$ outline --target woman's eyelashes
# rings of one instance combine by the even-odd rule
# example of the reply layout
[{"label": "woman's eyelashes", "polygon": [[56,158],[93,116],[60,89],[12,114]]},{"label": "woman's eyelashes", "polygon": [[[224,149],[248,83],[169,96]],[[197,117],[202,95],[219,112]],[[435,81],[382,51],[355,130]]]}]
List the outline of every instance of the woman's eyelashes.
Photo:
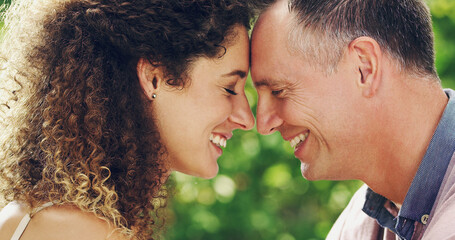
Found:
[{"label": "woman's eyelashes", "polygon": [[224,88],[226,92],[232,95],[237,95],[237,93],[233,90],[228,88]]}]

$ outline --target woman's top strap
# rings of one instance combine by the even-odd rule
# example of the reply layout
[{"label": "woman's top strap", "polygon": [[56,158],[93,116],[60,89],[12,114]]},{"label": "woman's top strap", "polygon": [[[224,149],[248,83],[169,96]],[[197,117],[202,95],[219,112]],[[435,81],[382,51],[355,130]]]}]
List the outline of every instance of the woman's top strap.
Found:
[{"label": "woman's top strap", "polygon": [[13,235],[11,238],[11,240],[19,240],[21,236],[25,230],[27,226],[31,219],[29,214],[27,213],[22,219],[20,222]]},{"label": "woman's top strap", "polygon": [[[29,213],[27,213],[22,219],[20,222],[13,235],[11,238],[11,240],[19,240],[29,223],[31,219],[31,217]],[[44,204],[33,211],[31,212],[34,214],[38,213],[40,211],[45,208],[49,207],[53,205],[54,204],[50,202],[45,204]]]}]

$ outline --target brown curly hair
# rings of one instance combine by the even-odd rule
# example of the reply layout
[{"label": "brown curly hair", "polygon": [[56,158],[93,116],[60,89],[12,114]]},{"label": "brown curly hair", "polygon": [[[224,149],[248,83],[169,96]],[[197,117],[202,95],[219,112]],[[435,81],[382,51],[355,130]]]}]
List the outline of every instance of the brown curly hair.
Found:
[{"label": "brown curly hair", "polygon": [[49,201],[55,204],[71,204],[106,220],[125,233],[140,239],[150,239],[156,227],[156,211],[165,205],[167,193],[163,186],[169,172],[165,151],[154,123],[149,101],[143,93],[136,72],[137,62],[142,58],[157,66],[164,67],[168,84],[182,88],[185,84],[191,63],[199,57],[216,57],[224,53],[235,25],[239,25],[249,28],[251,12],[244,2],[233,0],[15,0],[8,9],[4,18],[6,31],[1,45],[0,88],[0,125],[5,125],[0,134],[0,191],[4,203],[15,200],[27,203],[33,208]]}]

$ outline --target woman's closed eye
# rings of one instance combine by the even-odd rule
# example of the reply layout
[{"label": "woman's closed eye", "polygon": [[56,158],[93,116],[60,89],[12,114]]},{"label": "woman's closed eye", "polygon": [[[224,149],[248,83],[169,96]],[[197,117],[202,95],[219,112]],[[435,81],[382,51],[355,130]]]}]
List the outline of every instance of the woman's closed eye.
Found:
[{"label": "woman's closed eye", "polygon": [[228,88],[224,88],[226,92],[232,95],[237,95],[237,93],[233,90]]}]

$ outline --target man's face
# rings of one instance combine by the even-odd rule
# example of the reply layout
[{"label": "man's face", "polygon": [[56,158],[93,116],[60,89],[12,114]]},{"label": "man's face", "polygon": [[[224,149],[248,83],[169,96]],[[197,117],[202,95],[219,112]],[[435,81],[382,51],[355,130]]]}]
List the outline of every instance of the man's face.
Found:
[{"label": "man's face", "polygon": [[364,169],[364,158],[366,154],[363,150],[365,126],[362,122],[363,117],[362,104],[359,104],[361,96],[355,80],[358,75],[357,69],[347,61],[346,55],[342,58],[335,72],[331,74],[325,74],[325,70],[303,58],[302,54],[289,50],[288,45],[289,24],[291,19],[284,1],[280,1],[260,17],[255,27],[252,38],[252,63],[251,68],[252,78],[258,92],[257,123],[257,129],[262,134],[269,134],[277,130],[286,141],[290,141],[295,150],[295,155],[301,162],[301,170],[304,177],[311,180],[326,179],[349,179],[358,178]]}]

